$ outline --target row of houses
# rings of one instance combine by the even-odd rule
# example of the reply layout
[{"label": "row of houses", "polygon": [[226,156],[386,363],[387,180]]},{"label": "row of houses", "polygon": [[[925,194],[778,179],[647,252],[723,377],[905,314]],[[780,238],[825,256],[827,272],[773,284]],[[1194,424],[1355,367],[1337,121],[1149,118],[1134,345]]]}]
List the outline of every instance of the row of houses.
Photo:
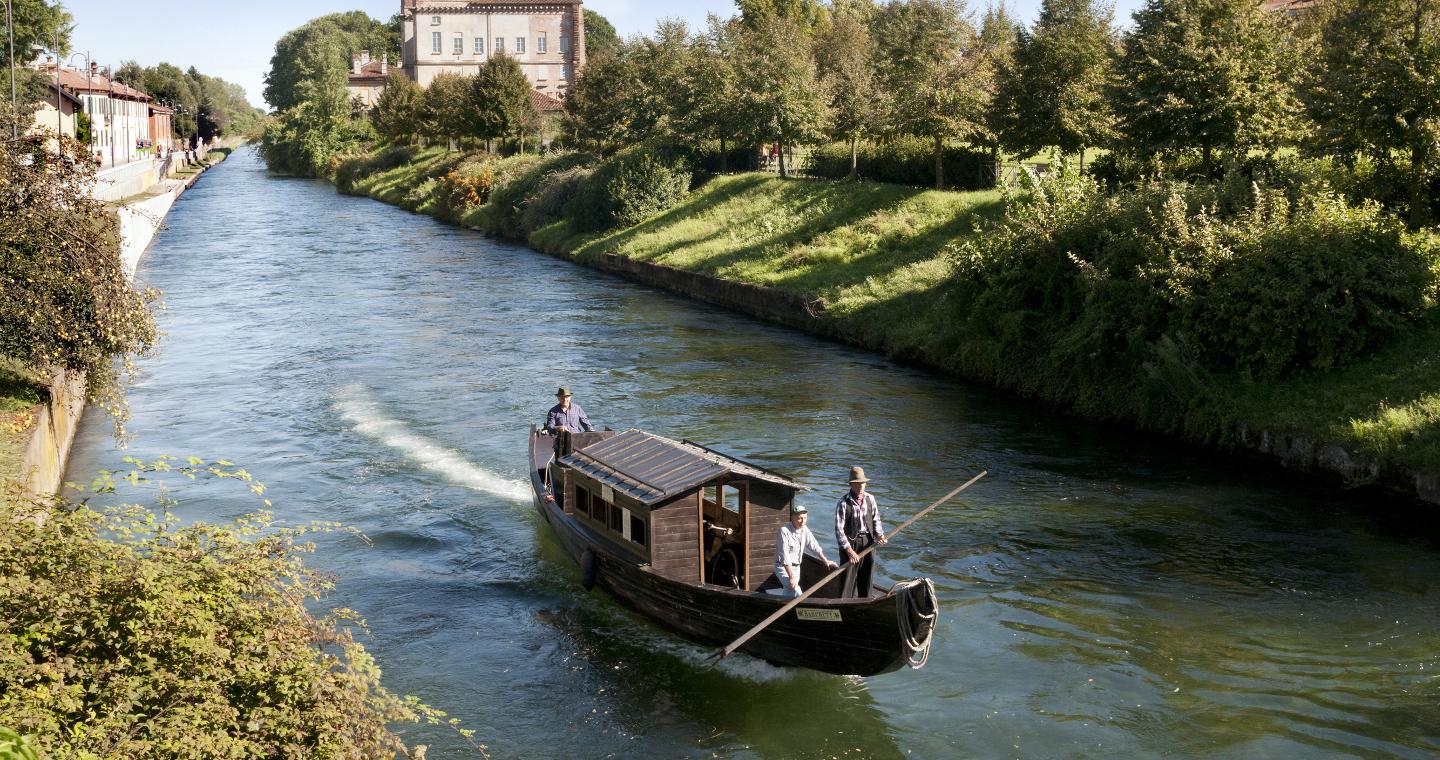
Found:
[{"label": "row of houses", "polygon": [[75,138],[77,134],[77,113],[83,112],[90,121],[89,153],[101,168],[120,166],[182,148],[172,129],[174,110],[158,102],[141,90],[113,79],[93,64],[88,70],[78,70],[44,62],[36,67],[51,80],[50,90],[55,98],[44,103],[35,116],[35,132],[40,133],[56,133]]}]

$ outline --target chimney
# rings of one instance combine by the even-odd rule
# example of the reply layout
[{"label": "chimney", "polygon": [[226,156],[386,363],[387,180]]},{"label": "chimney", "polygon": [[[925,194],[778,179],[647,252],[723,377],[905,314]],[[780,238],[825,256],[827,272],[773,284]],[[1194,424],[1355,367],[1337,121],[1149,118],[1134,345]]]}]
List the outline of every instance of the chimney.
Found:
[{"label": "chimney", "polygon": [[352,65],[350,71],[350,75],[358,75],[360,70],[360,60],[358,55],[356,56],[352,56]]},{"label": "chimney", "polygon": [[360,62],[362,67],[367,64],[371,61],[370,54],[370,50],[360,50]]},{"label": "chimney", "polygon": [[388,75],[388,51],[382,55],[380,71],[380,75],[384,76]]}]

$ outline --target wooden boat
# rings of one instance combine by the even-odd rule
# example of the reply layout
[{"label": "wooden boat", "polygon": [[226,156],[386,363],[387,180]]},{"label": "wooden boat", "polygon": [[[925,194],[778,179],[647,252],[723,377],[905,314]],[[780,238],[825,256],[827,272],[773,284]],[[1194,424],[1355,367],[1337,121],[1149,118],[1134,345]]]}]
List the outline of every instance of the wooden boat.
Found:
[{"label": "wooden boat", "polygon": [[[802,487],[785,476],[688,441],[676,441],[635,429],[622,432],[563,433],[557,438],[531,427],[530,470],[535,506],[579,565],[586,589],[599,586],[623,604],[698,643],[720,647],[730,643],[790,601],[765,590],[780,587],[774,573],[774,549],[779,527],[789,519],[789,508]],[[924,666],[938,609],[932,581],[924,578],[904,581],[865,598],[841,598],[838,578],[744,644],[741,651],[778,665],[803,667],[830,673],[865,676]],[[820,579],[826,574],[823,563],[806,555],[801,579]]]}]

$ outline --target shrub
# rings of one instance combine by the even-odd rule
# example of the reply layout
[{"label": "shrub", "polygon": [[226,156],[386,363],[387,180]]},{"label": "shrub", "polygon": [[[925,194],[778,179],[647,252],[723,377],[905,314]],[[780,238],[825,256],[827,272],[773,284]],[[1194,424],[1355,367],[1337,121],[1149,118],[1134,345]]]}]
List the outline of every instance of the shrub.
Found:
[{"label": "shrub", "polygon": [[[1064,176],[1010,197],[1005,220],[965,243],[954,253],[956,297],[962,322],[954,360],[958,368],[1076,406],[1093,415],[1116,416],[1137,408],[1168,418],[1191,401],[1176,394],[1196,393],[1208,374],[1235,371],[1270,377],[1340,365],[1371,349],[1397,329],[1418,317],[1434,294],[1437,251],[1428,238],[1407,235],[1402,224],[1375,205],[1350,206],[1333,193],[1318,193],[1292,203],[1285,190],[1234,181],[1211,185],[1156,181],[1107,195],[1093,181]],[[1136,388],[1136,377],[1152,379],[1151,387]]]},{"label": "shrub", "polygon": [[524,239],[533,228],[525,225],[523,217],[530,204],[543,192],[555,172],[593,161],[587,154],[573,153],[560,153],[543,156],[514,156],[504,161],[505,173],[503,184],[499,184],[493,198],[482,218],[476,219],[478,227],[490,233],[514,239]]},{"label": "shrub", "polygon": [[482,163],[468,162],[449,172],[440,178],[436,192],[436,196],[439,201],[439,216],[450,221],[457,221],[472,209],[487,202],[494,188],[495,176],[493,164],[487,161]]},{"label": "shrub", "polygon": [[[858,152],[859,177],[873,181],[933,188],[935,182],[933,145],[928,141],[916,138],[898,138],[884,142],[861,142]],[[943,162],[946,187],[959,190],[987,189],[994,186],[993,176],[987,167],[991,160],[988,153],[962,146],[949,145],[944,149]],[[841,142],[818,146],[811,151],[808,172],[816,176],[837,179],[849,177],[851,161],[850,144]]]},{"label": "shrub", "polygon": [[633,147],[620,152],[600,164],[592,175],[583,181],[566,207],[566,215],[581,230],[598,230],[619,226],[631,226],[678,203],[690,189],[692,174],[687,161],[671,149],[646,144]]},{"label": "shrub", "polygon": [[432,201],[440,182],[434,178],[427,178],[407,191],[401,200],[400,205],[410,211],[417,211],[424,205]]},{"label": "shrub", "polygon": [[[443,714],[384,689],[376,663],[351,634],[348,625],[363,625],[344,609],[316,618],[306,606],[328,594],[334,581],[303,564],[302,555],[312,550],[307,534],[336,527],[278,528],[264,511],[221,525],[180,521],[133,504],[101,509],[70,503],[36,503],[11,495],[0,504],[0,606],[0,723],[30,737],[41,755],[52,757],[331,757],[391,757],[407,750],[386,724],[421,719],[437,723]],[[259,495],[264,489],[228,463],[192,459],[187,467],[164,459],[136,469],[133,482],[144,483],[162,469],[175,475],[242,479]]]},{"label": "shrub", "polygon": [[528,233],[560,220],[564,215],[565,208],[578,193],[581,186],[594,172],[593,166],[577,165],[550,173],[542,189],[526,207],[521,216],[521,227]]}]

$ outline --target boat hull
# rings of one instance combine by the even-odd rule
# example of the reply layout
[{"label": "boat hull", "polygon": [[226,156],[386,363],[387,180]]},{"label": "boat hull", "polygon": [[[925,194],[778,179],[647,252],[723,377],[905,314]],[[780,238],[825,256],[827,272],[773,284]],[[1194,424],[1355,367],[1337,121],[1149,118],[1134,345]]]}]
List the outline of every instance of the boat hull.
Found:
[{"label": "boat hull", "polygon": [[[923,640],[926,651],[935,614],[933,588],[926,582],[898,585],[892,592],[865,599],[809,598],[751,639],[739,651],[778,665],[803,667],[828,673],[867,676],[893,671],[915,660],[914,640]],[[666,578],[607,548],[606,542],[548,498],[539,470],[530,470],[535,507],[588,578],[622,604],[697,643],[719,647],[730,644],[789,602],[785,597],[706,584],[685,583]],[[814,560],[807,558],[817,570],[824,567]]]}]

